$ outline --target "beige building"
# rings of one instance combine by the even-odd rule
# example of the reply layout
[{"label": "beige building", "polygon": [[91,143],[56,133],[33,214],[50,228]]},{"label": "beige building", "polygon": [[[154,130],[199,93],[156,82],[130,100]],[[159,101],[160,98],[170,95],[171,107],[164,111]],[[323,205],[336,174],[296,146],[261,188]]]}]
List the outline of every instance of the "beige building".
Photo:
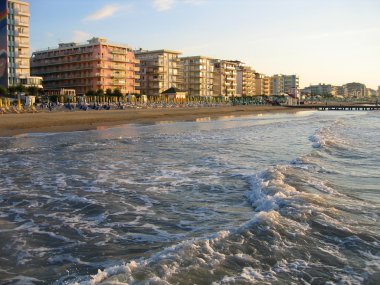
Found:
[{"label": "beige building", "polygon": [[255,96],[256,94],[255,69],[253,71],[252,67],[244,65],[242,62],[238,62],[237,73],[237,94],[243,96]]},{"label": "beige building", "polygon": [[367,88],[367,96],[370,97],[376,97],[377,95],[377,91],[375,89]]},{"label": "beige building", "polygon": [[276,74],[278,75],[274,75],[271,77],[270,86],[270,94],[273,95],[279,95],[290,94],[294,96],[298,96],[299,92],[299,77],[296,75],[288,75]]},{"label": "beige building", "polygon": [[109,89],[113,90],[118,89],[124,94],[129,93],[137,93],[137,62],[134,56],[133,49],[126,45],[109,43],[106,38],[93,38],[84,43],[61,43],[58,48],[50,48],[45,50],[34,52],[31,59],[32,74],[43,77],[45,88],[54,90],[63,88],[76,89],[76,94],[81,95],[91,90],[95,91],[99,89]]},{"label": "beige building", "polygon": [[190,57],[185,57],[181,58],[181,64],[183,72],[183,90],[186,91],[189,96],[213,96],[214,67],[212,59],[207,57],[201,56],[192,56]]},{"label": "beige building", "polygon": [[162,50],[149,51],[141,50],[142,49],[135,51],[135,55],[139,62],[139,89],[141,94],[152,96],[160,96],[162,92],[172,87],[178,88],[182,89],[182,79],[181,66],[179,56],[181,52],[162,49]]},{"label": "beige building", "polygon": [[36,86],[42,89],[42,77],[30,77],[30,47],[29,38],[30,30],[29,23],[30,19],[29,4],[28,2],[16,0],[10,0],[1,2],[6,5],[0,13],[5,16],[6,14],[6,23],[1,27],[0,36],[0,52],[7,55],[6,68],[0,79],[0,85],[7,87],[22,84],[26,86]]},{"label": "beige building", "polygon": [[214,64],[213,96],[225,96],[229,97],[233,96],[237,96],[237,69],[238,65],[236,61],[218,60],[213,60]]},{"label": "beige building", "polygon": [[342,86],[343,87],[343,91],[344,97],[353,98],[362,98],[367,97],[367,90],[366,85],[360,83],[352,82],[353,83],[348,83]]},{"label": "beige building", "polygon": [[255,73],[255,95],[262,95],[269,96],[270,94],[270,77],[265,75],[266,74]]}]

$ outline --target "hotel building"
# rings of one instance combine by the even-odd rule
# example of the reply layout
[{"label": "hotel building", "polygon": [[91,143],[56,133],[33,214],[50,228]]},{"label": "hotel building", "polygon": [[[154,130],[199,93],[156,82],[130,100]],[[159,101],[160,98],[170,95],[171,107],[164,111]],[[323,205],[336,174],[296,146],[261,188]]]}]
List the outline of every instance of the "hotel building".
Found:
[{"label": "hotel building", "polygon": [[17,85],[22,84],[26,86],[36,86],[42,89],[42,79],[39,77],[30,77],[30,67],[29,22],[30,18],[29,7],[29,3],[17,0],[2,0],[0,6],[0,85],[6,88]]},{"label": "hotel building", "polygon": [[296,75],[285,75],[279,74],[281,75],[275,75],[271,77],[270,88],[270,94],[273,95],[279,95],[290,94],[296,96],[298,96],[299,90],[299,77]]},{"label": "hotel building", "polygon": [[162,49],[163,50],[147,51],[142,49],[135,51],[135,55],[139,62],[139,89],[141,94],[152,96],[160,96],[162,92],[172,87],[182,89],[182,79],[181,66],[179,56],[181,52]]},{"label": "hotel building", "polygon": [[348,83],[342,86],[343,87],[343,91],[344,97],[353,98],[362,98],[367,96],[367,90],[366,85],[360,83],[352,82],[353,83]]},{"label": "hotel building", "polygon": [[236,61],[218,60],[213,60],[214,64],[214,73],[213,92],[213,96],[225,96],[229,97],[233,96],[237,96],[237,70],[238,64]]},{"label": "hotel building", "polygon": [[317,96],[318,95],[323,96],[330,95],[334,96],[338,96],[338,86],[334,86],[330,84],[321,84],[321,83],[317,85],[310,85],[310,86],[303,89],[302,89],[301,93],[305,95]]},{"label": "hotel building", "polygon": [[270,77],[260,73],[255,73],[255,95],[262,95],[269,96],[270,94]]},{"label": "hotel building", "polygon": [[251,66],[245,66],[243,62],[238,62],[237,73],[237,94],[244,96],[255,96],[256,94],[255,69],[254,71]]},{"label": "hotel building", "polygon": [[214,66],[211,58],[206,57],[202,56],[193,56],[191,57],[184,57],[180,59],[183,72],[183,91],[186,91],[189,96],[213,96],[213,86]]},{"label": "hotel building", "polygon": [[119,89],[122,94],[131,93],[138,93],[137,88],[137,61],[134,56],[133,50],[130,46],[110,43],[104,38],[91,38],[88,42],[83,44],[73,43],[61,43],[58,48],[48,49],[40,51],[34,52],[31,59],[31,71],[33,75],[42,76],[45,89],[50,90],[57,90],[62,88],[69,89],[75,89],[77,94],[81,95],[91,90]]}]

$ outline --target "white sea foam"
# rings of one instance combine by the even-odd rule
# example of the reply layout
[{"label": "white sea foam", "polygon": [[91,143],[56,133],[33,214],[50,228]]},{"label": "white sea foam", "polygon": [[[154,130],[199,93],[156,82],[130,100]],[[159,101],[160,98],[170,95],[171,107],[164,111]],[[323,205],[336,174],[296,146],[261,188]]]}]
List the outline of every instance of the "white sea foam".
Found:
[{"label": "white sea foam", "polygon": [[[223,231],[212,236],[208,239],[197,239],[185,241],[177,245],[165,249],[147,259],[143,259],[135,261],[134,260],[122,265],[115,266],[107,268],[102,271],[100,269],[96,275],[91,276],[90,280],[80,282],[73,284],[91,285],[98,284],[106,280],[111,277],[119,274],[123,274],[123,282],[128,284],[133,283],[136,281],[133,275],[134,271],[141,270],[152,270],[154,264],[159,267],[161,272],[160,276],[151,277],[151,281],[155,280],[166,283],[166,279],[178,271],[184,258],[192,263],[196,260],[206,266],[214,267],[225,259],[225,255],[217,251],[213,248],[215,243],[217,243],[229,236],[229,232]],[[203,258],[199,258],[200,254]],[[170,260],[170,263],[165,262]]]},{"label": "white sea foam", "polygon": [[285,170],[285,166],[278,166],[267,171],[260,175],[253,176],[251,182],[252,184],[251,191],[247,192],[246,195],[249,201],[255,209],[257,211],[265,211],[278,210],[283,203],[289,198],[300,193],[296,189],[288,184],[284,182],[285,176],[281,171]]},{"label": "white sea foam", "polygon": [[327,185],[325,181],[322,181],[315,178],[309,178],[307,181],[308,184],[313,186],[314,188],[323,193],[328,194],[341,196],[341,194],[333,188]]}]

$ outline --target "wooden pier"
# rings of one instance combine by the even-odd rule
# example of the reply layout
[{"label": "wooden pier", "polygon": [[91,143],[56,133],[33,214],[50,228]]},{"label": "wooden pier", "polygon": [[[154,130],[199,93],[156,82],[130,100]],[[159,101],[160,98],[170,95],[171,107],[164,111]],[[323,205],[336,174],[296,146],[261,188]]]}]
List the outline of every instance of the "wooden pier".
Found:
[{"label": "wooden pier", "polygon": [[300,105],[284,105],[282,106],[293,108],[306,109],[310,109],[322,111],[327,111],[325,110],[334,111],[369,111],[380,110],[380,105],[374,105],[366,104],[364,105],[358,104],[352,105],[354,104],[341,104],[337,105],[337,104],[332,105],[326,104],[328,105],[316,104],[317,105],[311,104],[304,104]]}]

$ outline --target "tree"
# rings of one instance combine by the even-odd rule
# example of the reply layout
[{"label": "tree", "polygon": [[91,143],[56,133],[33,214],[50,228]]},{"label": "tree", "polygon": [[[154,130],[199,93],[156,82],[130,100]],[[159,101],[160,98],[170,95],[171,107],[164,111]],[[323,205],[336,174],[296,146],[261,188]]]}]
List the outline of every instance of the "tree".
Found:
[{"label": "tree", "polygon": [[27,87],[27,91],[29,95],[36,96],[37,96],[39,92],[39,88],[35,86],[29,86],[31,87]]},{"label": "tree", "polygon": [[100,88],[96,91],[96,95],[99,96],[104,96],[104,90]]},{"label": "tree", "polygon": [[16,87],[14,86],[9,86],[8,89],[9,95],[11,95],[13,97],[17,91]]},{"label": "tree", "polygon": [[16,86],[16,91],[19,93],[25,93],[27,89],[24,85],[20,84]]},{"label": "tree", "polygon": [[7,95],[8,91],[7,93],[7,89],[2,86],[0,86],[0,95],[4,96]]},{"label": "tree", "polygon": [[113,94],[114,96],[121,97],[122,95],[121,91],[119,90],[121,89],[116,88],[115,90],[114,88]]},{"label": "tree", "polygon": [[89,89],[86,93],[86,96],[95,96],[96,94],[96,92],[95,91],[90,89],[90,91]]},{"label": "tree", "polygon": [[112,96],[113,94],[112,89],[108,88],[106,90],[106,95],[108,96]]}]

